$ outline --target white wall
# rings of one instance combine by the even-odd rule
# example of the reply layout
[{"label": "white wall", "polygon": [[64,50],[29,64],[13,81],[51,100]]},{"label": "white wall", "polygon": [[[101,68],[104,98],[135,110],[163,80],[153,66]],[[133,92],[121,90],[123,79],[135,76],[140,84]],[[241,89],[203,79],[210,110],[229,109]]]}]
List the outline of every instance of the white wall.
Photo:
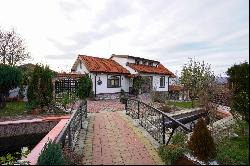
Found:
[{"label": "white wall", "polygon": [[[129,92],[129,79],[127,78],[123,75],[121,75],[121,87],[115,88],[108,88],[107,85],[107,74],[97,74],[96,79],[96,94],[109,93],[116,93],[121,92],[121,88],[122,89],[126,92]],[[95,91],[95,74],[91,74],[93,85],[93,91]],[[99,79],[99,77],[102,82],[102,84],[100,85],[97,84],[97,82]]]},{"label": "white wall", "polygon": [[[83,62],[82,64],[82,68],[80,68],[80,64],[79,62],[77,63],[76,72],[79,73],[84,74],[86,71],[86,73],[90,73],[90,77],[92,80],[93,86],[93,90],[95,93],[95,84],[96,86],[96,94],[105,93],[114,93],[121,92],[121,88],[122,89],[126,92],[129,92],[129,80],[127,77],[126,79],[124,75],[121,75],[121,87],[117,88],[107,88],[107,74],[97,74],[97,77],[95,73],[91,73],[89,72]],[[99,80],[99,76],[102,83],[103,84],[99,85],[97,83],[98,79]],[[96,77],[96,85],[95,82],[95,75]],[[126,60],[125,58],[124,60]]]},{"label": "white wall", "polygon": [[153,77],[153,87],[156,87],[156,91],[168,91],[168,76],[165,76],[165,87],[164,88],[160,88],[160,79],[161,75],[156,75],[154,76]]},{"label": "white wall", "polygon": [[116,61],[118,63],[125,68],[132,74],[137,74],[137,72],[128,66],[126,66],[127,61],[128,62],[131,63],[135,63],[135,60],[130,58],[129,59],[120,57],[112,57],[112,60]]},{"label": "white wall", "polygon": [[[125,92],[129,92],[129,87],[132,87],[132,83],[131,79],[127,78],[123,75],[121,75],[121,87],[117,88],[107,88],[107,75],[106,73],[104,74],[97,74],[96,79],[96,81],[98,81],[100,76],[100,79],[102,82],[101,86],[96,83],[96,94],[107,93],[117,93],[121,91],[122,88]],[[141,74],[141,76],[153,76],[153,88],[155,88],[157,92],[158,91],[168,91],[168,76],[165,76],[165,86],[164,88],[160,88],[160,79],[161,75],[151,74]],[[132,63],[136,62],[133,60],[135,59],[128,58],[130,59],[125,58],[113,57],[111,58],[127,69],[128,69],[131,74],[138,74],[134,70],[127,66],[126,65],[127,62]],[[83,62],[82,65],[82,69],[80,68],[80,64],[78,61],[76,72],[84,74],[85,72],[88,73],[89,73],[89,72]],[[90,73],[90,77],[91,77],[93,85],[93,91],[95,91],[95,75],[94,73]]]},{"label": "white wall", "polygon": [[168,91],[168,76],[165,76],[165,87],[164,88],[160,88],[160,77],[165,75],[148,74],[141,74],[141,76],[153,76],[153,88],[157,91]]},{"label": "white wall", "polygon": [[89,73],[89,72],[86,67],[84,63],[82,61],[82,68],[80,68],[80,61],[78,61],[77,64],[76,72],[80,74]]}]

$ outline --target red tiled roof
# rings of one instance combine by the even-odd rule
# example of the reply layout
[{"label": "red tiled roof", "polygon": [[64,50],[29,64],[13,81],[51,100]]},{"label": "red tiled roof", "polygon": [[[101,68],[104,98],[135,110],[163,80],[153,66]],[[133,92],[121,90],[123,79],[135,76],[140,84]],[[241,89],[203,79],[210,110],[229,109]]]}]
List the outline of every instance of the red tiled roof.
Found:
[{"label": "red tiled roof", "polygon": [[85,64],[87,69],[91,72],[97,72],[112,73],[129,74],[129,71],[113,60],[109,59],[102,58],[89,56],[83,55],[79,55],[79,59]]},{"label": "red tiled roof", "polygon": [[175,75],[161,64],[159,64],[156,68],[155,66],[151,66],[140,64],[129,64],[128,66],[137,71],[137,72],[148,73],[156,74],[171,75],[169,76],[175,77]]},{"label": "red tiled roof", "polygon": [[169,85],[169,91],[182,91],[184,89],[183,86],[177,85]]}]

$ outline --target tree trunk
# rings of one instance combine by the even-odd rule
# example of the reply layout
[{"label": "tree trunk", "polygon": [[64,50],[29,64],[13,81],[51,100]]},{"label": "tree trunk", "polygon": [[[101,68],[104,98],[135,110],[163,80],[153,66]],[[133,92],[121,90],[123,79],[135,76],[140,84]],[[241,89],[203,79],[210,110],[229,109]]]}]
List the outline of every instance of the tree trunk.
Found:
[{"label": "tree trunk", "polygon": [[0,93],[0,109],[4,108],[6,104],[5,101],[5,95],[2,93]]}]

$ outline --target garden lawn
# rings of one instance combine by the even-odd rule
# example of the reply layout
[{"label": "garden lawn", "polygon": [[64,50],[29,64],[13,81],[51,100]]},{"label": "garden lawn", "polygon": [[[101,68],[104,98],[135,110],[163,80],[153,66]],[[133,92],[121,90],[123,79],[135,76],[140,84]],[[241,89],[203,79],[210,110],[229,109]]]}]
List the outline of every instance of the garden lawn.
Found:
[{"label": "garden lawn", "polygon": [[1,110],[0,111],[0,116],[15,116],[22,115],[26,114],[26,104],[24,102],[20,102],[14,101],[16,102],[8,102],[6,103],[6,107]]},{"label": "garden lawn", "polygon": [[186,109],[192,108],[192,102],[191,101],[185,102],[179,102],[169,101],[169,104],[174,105],[177,107],[182,108],[188,108]]},{"label": "garden lawn", "polygon": [[[217,159],[219,162],[219,164],[228,165],[249,165],[249,139],[248,132],[243,133],[238,131],[239,132],[235,132],[240,136],[236,138],[227,138],[217,145]],[[249,127],[248,126],[244,126],[247,127],[245,131],[249,131]]]}]

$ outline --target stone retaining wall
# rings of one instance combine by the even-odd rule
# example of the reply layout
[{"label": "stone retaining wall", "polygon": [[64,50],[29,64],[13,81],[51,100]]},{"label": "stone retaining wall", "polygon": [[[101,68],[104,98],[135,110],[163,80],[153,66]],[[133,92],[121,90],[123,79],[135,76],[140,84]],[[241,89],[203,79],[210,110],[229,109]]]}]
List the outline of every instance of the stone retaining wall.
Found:
[{"label": "stone retaining wall", "polygon": [[37,122],[19,123],[13,123],[2,125],[0,125],[0,138],[5,137],[17,136],[22,135],[26,135],[38,133],[46,133],[50,131],[58,122],[59,121],[50,121],[44,122],[46,121],[39,121],[41,122]]},{"label": "stone retaining wall", "polygon": [[40,133],[47,133],[62,119],[69,119],[70,117],[70,115],[65,115],[63,116],[56,116],[44,117],[32,119],[26,119],[11,121],[6,121],[0,122],[0,138],[5,137],[9,137],[13,136],[24,135]]}]

